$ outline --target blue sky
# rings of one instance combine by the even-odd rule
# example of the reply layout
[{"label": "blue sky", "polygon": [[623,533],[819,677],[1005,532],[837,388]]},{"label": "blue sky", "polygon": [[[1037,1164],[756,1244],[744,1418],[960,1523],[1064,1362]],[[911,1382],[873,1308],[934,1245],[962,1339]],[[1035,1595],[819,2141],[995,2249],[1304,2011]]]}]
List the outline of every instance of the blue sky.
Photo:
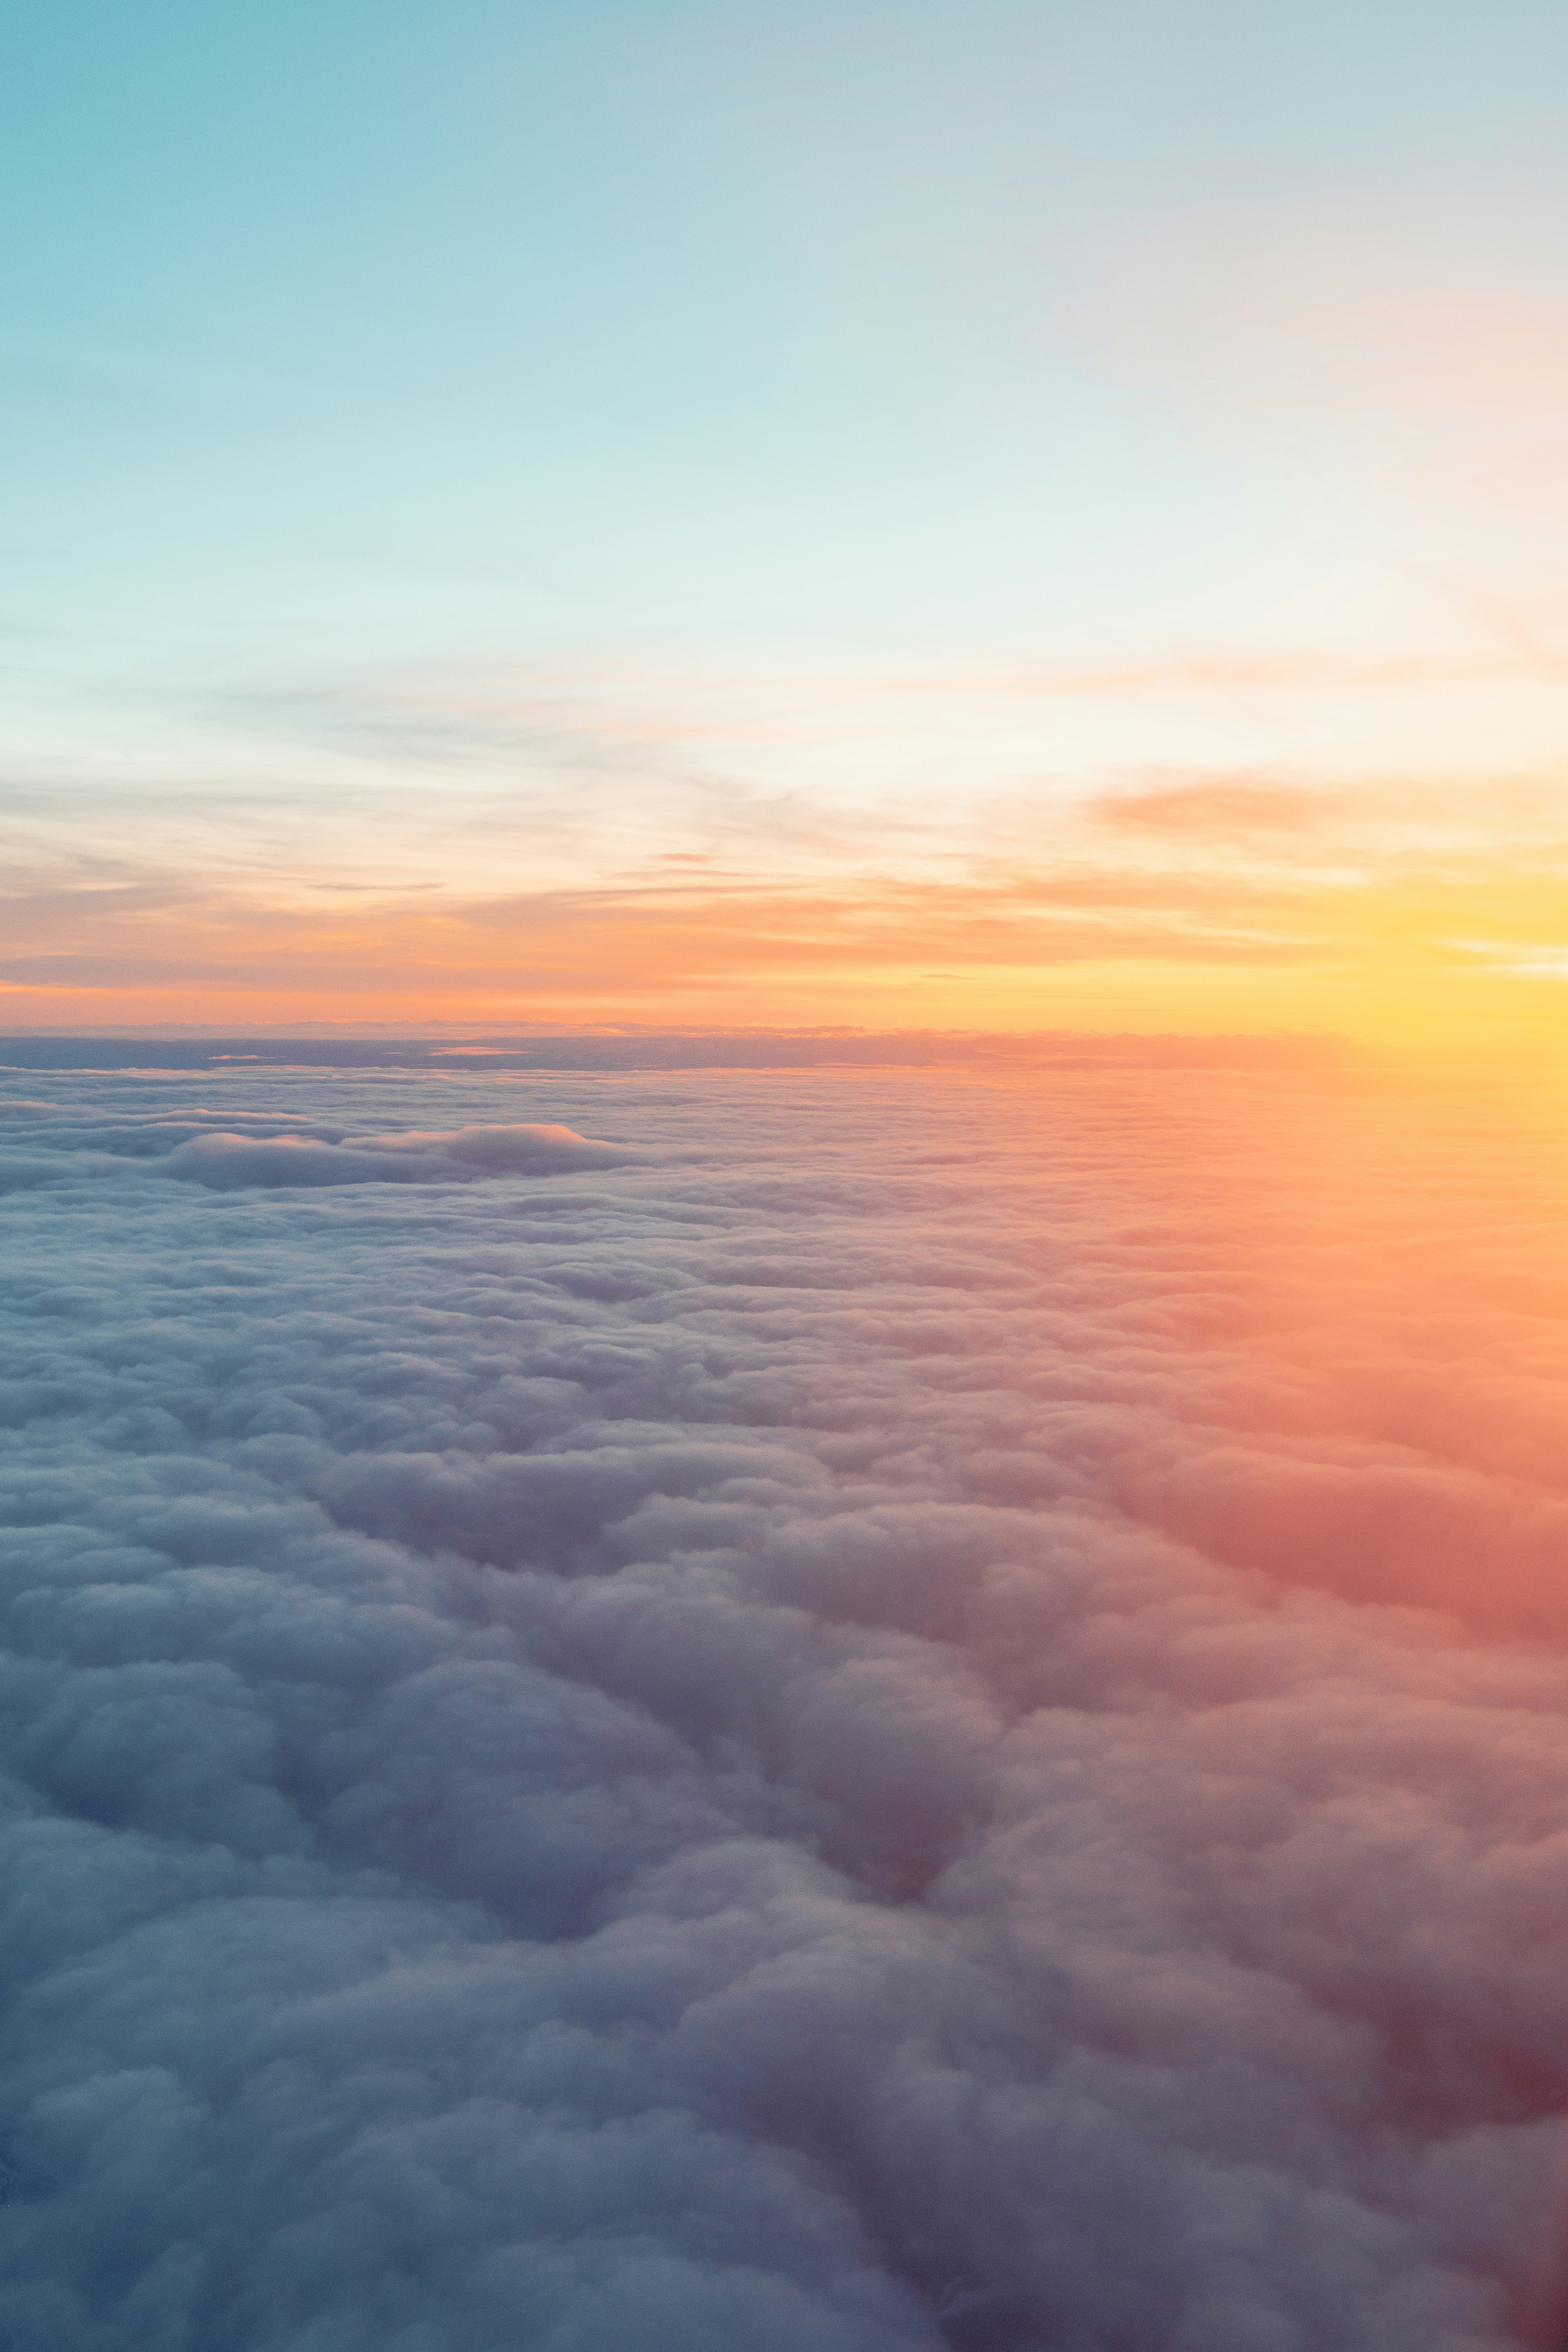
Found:
[{"label": "blue sky", "polygon": [[70,667],[72,645],[128,646],[174,681],[184,660],[291,661],[675,641],[846,648],[1176,641],[1202,627],[1300,633],[1335,568],[1334,542],[1386,562],[1389,524],[1320,452],[1310,512],[1269,406],[1192,383],[1174,320],[1119,331],[1162,272],[1193,270],[1238,213],[1285,223],[1287,249],[1352,210],[1366,236],[1540,269],[1561,261],[1568,19],[1549,7],[1014,6],[57,6],[12,26],[5,150],[14,231],[7,271],[10,621]]}]

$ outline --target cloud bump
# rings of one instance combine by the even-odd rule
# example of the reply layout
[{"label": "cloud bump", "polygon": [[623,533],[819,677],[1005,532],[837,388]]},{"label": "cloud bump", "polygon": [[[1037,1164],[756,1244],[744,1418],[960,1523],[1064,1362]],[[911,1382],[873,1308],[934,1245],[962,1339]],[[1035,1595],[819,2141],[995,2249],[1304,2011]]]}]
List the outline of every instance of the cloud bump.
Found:
[{"label": "cloud bump", "polygon": [[0,1146],[16,1245],[7,1348],[4,1643],[4,2329],[8,2345],[97,2352],[1483,2352],[1552,2339],[1560,2119],[1568,2088],[1568,1606],[1559,1598],[1562,1257],[1551,1169],[1502,1111],[1479,1123],[1287,1075],[1152,1070],[1071,1076],[437,1077],[421,1071],[18,1076]]}]

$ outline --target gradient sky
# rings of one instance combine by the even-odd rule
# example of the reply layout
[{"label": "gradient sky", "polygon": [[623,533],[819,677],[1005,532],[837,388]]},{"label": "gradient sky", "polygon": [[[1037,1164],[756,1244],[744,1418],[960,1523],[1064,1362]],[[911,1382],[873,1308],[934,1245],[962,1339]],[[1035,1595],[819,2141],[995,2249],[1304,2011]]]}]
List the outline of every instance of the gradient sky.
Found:
[{"label": "gradient sky", "polygon": [[4,38],[4,640],[7,672],[5,1025],[728,1020],[963,1026],[1321,1027],[1424,1042],[1554,1038],[1568,976],[1568,18],[1556,5],[79,5],[14,13]]}]

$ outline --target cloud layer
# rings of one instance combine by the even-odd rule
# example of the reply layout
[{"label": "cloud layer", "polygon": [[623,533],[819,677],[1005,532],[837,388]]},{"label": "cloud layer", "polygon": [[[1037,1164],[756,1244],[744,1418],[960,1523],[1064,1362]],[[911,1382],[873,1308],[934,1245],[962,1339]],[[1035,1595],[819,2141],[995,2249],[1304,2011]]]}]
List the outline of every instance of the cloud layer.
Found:
[{"label": "cloud layer", "polygon": [[14,1233],[4,1606],[4,2335],[17,2352],[1479,2352],[1552,2336],[1560,2118],[1568,2088],[1568,1634],[1560,1441],[1567,1291],[1553,1167],[1506,1108],[1379,1102],[1327,1078],[1149,1070],[1054,1079],[848,1075],[492,1079],[363,1072],[18,1076],[0,1143]]}]

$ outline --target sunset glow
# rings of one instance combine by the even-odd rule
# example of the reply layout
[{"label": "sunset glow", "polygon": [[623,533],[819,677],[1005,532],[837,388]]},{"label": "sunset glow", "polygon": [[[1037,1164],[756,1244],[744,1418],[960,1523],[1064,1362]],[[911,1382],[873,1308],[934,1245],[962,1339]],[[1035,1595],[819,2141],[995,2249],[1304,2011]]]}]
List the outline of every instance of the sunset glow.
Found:
[{"label": "sunset glow", "polygon": [[1330,1028],[1382,1044],[1553,1055],[1568,957],[1563,778],[1568,751],[1568,181],[1554,99],[1568,54],[1554,10],[1204,8],[1181,28],[1152,6],[836,11],[379,12],[366,49],[355,5],[333,8],[310,54],[169,1],[137,33],[105,9],[21,37],[11,158],[38,225],[10,315],[27,321],[12,380],[16,614],[0,1026],[727,1022],[783,1026]]},{"label": "sunset glow", "polygon": [[1566,2352],[1568,2255],[1568,9],[1554,0],[52,0],[0,32],[0,2346],[4,2352]]}]

